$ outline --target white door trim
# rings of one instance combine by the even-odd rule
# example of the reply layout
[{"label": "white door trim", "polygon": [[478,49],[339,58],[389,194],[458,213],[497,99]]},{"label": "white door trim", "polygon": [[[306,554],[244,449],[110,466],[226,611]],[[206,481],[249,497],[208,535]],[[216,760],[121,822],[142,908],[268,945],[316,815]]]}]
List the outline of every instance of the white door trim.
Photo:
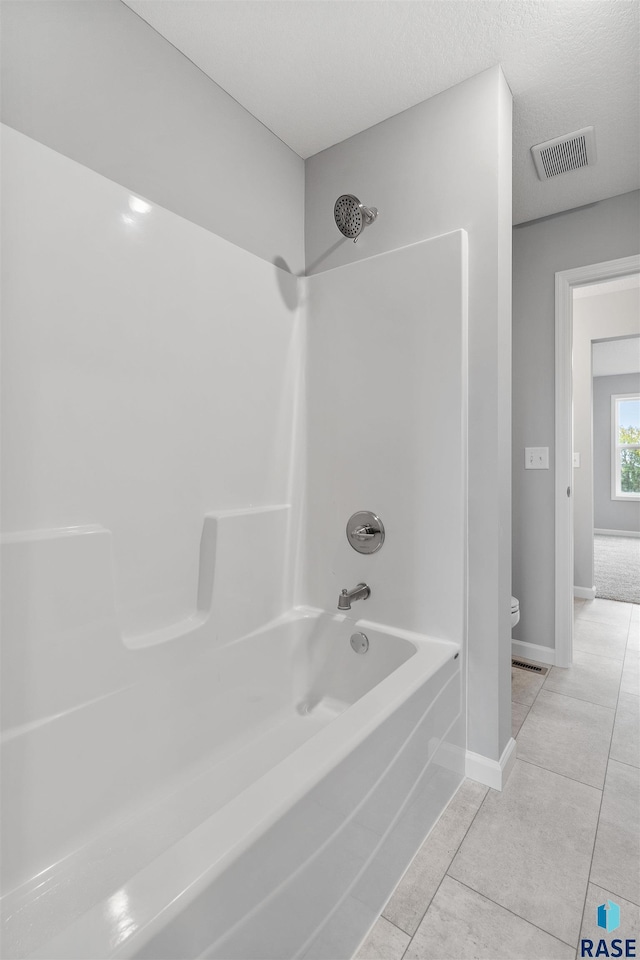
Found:
[{"label": "white door trim", "polygon": [[572,418],[572,397],[573,287],[602,281],[634,273],[640,272],[640,254],[629,257],[598,263],[555,273],[555,637],[556,665],[563,667],[571,666],[572,659],[573,629],[573,519],[572,502],[566,491],[573,487],[572,464],[573,441]]}]

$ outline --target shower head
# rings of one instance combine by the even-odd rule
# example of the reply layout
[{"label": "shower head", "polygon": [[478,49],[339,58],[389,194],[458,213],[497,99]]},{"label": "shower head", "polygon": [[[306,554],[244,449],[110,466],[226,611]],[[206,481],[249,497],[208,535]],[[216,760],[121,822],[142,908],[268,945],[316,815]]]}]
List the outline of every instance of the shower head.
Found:
[{"label": "shower head", "polygon": [[360,202],[356,196],[345,194],[339,197],[334,206],[334,217],[337,227],[344,236],[356,242],[365,226],[374,222],[378,214],[377,208],[373,207],[369,208]]}]

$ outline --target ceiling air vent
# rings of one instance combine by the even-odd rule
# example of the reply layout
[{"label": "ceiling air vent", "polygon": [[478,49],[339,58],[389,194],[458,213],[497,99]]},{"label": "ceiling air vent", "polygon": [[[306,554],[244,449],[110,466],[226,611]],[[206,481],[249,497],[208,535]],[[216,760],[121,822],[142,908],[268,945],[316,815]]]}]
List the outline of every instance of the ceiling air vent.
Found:
[{"label": "ceiling air vent", "polygon": [[544,180],[596,163],[596,153],[594,128],[590,126],[577,131],[533,146],[531,150],[539,178]]}]

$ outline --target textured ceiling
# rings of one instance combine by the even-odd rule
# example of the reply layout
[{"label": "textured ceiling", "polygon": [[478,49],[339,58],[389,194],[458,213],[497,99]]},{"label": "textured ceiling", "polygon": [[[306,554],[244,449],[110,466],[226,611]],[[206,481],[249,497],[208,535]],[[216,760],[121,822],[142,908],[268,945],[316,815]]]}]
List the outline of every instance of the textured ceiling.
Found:
[{"label": "textured ceiling", "polygon": [[[636,189],[639,185],[638,2],[632,0],[362,0],[125,0],[128,5],[304,159],[499,62],[514,95],[514,223],[519,223]],[[598,164],[545,182],[538,181],[529,150],[532,145],[590,125],[595,125]]]}]

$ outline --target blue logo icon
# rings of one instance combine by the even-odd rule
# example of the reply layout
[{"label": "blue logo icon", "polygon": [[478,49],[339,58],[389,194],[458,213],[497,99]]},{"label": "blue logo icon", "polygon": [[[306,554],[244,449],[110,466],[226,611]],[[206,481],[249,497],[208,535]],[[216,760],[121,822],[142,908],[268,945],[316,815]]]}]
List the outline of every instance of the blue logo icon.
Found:
[{"label": "blue logo icon", "polygon": [[[636,938],[622,939],[618,938],[609,940],[602,938],[596,941],[584,938],[580,940],[580,957],[633,958],[637,956],[636,949]],[[616,930],[620,925],[620,906],[610,899],[596,908],[597,923],[599,927],[609,932]]]},{"label": "blue logo icon", "polygon": [[620,908],[618,904],[608,899],[606,904],[602,904],[597,907],[597,925],[609,932],[616,930],[620,925]]}]

